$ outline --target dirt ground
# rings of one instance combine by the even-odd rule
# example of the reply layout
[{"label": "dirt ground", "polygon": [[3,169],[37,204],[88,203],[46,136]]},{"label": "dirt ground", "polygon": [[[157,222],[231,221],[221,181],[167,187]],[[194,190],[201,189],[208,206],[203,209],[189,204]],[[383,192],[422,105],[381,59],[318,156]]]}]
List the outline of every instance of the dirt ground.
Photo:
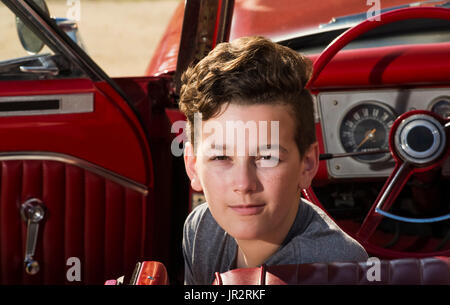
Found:
[{"label": "dirt ground", "polygon": [[[82,40],[89,55],[111,76],[124,76],[143,75],[153,53],[176,7],[181,0],[46,0],[51,16],[60,17],[74,17],[79,18],[78,23]],[[15,28],[14,17],[4,5],[0,3],[0,60],[10,59],[27,55],[21,48]]]}]

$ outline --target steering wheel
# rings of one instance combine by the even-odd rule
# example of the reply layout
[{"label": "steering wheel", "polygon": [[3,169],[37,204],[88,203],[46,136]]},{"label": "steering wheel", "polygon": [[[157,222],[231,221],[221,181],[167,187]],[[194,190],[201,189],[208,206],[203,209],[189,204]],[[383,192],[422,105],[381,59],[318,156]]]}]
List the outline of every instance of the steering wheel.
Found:
[{"label": "steering wheel", "polygon": [[[414,173],[425,172],[442,165],[449,153],[450,146],[448,143],[450,139],[450,119],[445,120],[439,116],[429,111],[416,110],[405,113],[397,118],[390,131],[389,138],[389,148],[395,162],[395,166],[369,211],[355,236],[358,241],[362,244],[369,253],[385,256],[398,257],[404,256],[403,252],[384,249],[380,252],[380,247],[370,244],[369,240],[384,217],[406,222],[421,223],[440,221],[450,219],[450,214],[431,218],[408,218],[392,214],[389,210],[408,180]],[[332,42],[321,54],[314,63],[314,72],[307,86],[310,90],[314,88],[314,83],[325,67],[340,50],[355,39],[365,33],[380,26],[403,20],[421,18],[439,19],[450,20],[450,9],[427,7],[418,7],[390,11],[380,15],[376,22],[367,20],[348,30]],[[304,191],[305,198],[322,207],[312,188]],[[450,250],[438,253],[408,253],[409,256],[421,257],[433,255],[450,255]]]}]

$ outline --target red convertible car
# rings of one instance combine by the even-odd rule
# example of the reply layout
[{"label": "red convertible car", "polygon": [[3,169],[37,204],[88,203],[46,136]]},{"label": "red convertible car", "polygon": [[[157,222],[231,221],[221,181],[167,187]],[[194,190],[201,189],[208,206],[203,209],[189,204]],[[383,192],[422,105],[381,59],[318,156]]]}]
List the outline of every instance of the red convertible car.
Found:
[{"label": "red convertible car", "polygon": [[18,35],[29,56],[0,59],[0,284],[102,284],[107,280],[121,276],[131,277],[137,261],[158,261],[165,265],[170,283],[183,283],[183,264],[181,245],[183,222],[190,210],[204,200],[203,195],[190,189],[181,154],[183,117],[177,106],[181,73],[191,64],[197,62],[219,43],[247,35],[262,35],[307,55],[314,63],[314,74],[308,85],[315,97],[317,134],[321,153],[320,169],[310,189],[304,190],[303,195],[330,215],[342,229],[359,241],[371,256],[384,260],[450,256],[450,160],[449,156],[450,104],[450,2],[398,0],[371,1],[357,0],[298,1],[294,0],[191,0],[179,4],[155,53],[143,77],[110,78],[89,56],[78,41],[76,24],[70,21],[50,18],[44,1],[20,0],[2,0],[0,7],[16,19]]}]

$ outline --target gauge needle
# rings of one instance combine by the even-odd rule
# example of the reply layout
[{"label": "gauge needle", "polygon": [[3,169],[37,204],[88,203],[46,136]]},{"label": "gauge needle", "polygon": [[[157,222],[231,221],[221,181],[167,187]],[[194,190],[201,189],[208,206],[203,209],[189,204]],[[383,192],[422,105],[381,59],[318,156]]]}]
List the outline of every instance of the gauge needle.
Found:
[{"label": "gauge needle", "polygon": [[366,135],[365,137],[361,142],[356,148],[355,151],[359,149],[362,145],[368,141],[368,140],[373,138],[376,131],[375,127],[374,129],[370,130]]}]

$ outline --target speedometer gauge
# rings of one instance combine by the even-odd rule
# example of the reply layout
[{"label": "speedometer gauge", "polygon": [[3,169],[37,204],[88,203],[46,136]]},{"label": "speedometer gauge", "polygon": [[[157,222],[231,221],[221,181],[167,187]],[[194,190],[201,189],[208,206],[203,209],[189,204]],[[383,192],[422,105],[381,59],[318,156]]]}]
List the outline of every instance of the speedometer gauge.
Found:
[{"label": "speedometer gauge", "polygon": [[[353,107],[344,117],[340,125],[340,129],[339,133],[341,144],[346,152],[364,152],[389,149],[389,131],[395,120],[396,116],[392,109],[382,103],[376,102],[364,102]],[[352,157],[361,162],[368,163],[380,162],[389,159],[391,154],[383,153],[381,154],[373,154],[357,156]]]},{"label": "speedometer gauge", "polygon": [[450,118],[450,98],[448,97],[443,97],[436,99],[433,103],[433,105],[431,109],[431,111],[441,116],[445,119],[446,119]]}]

